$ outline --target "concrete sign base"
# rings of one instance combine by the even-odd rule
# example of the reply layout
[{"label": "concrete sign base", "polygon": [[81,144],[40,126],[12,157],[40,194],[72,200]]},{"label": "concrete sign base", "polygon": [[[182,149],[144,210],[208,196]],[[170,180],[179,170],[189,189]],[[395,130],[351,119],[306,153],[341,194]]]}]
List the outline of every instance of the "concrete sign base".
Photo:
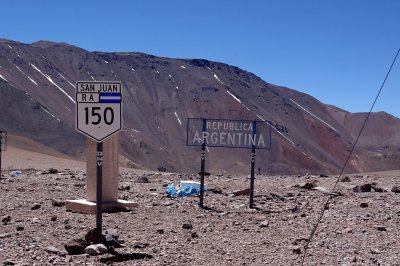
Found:
[{"label": "concrete sign base", "polygon": [[[87,201],[86,199],[82,199],[80,200],[67,200],[66,203],[66,210],[68,211],[81,213],[88,214],[95,214],[96,212],[96,204],[95,202]],[[138,204],[134,202],[130,201],[120,200],[116,200],[118,201],[108,202],[103,202],[102,207],[103,212],[105,212],[110,211],[115,212],[119,210],[124,210],[128,208],[131,208],[138,207]]]},{"label": "concrete sign base", "polygon": [[[102,194],[103,210],[130,208],[139,206],[136,203],[129,201],[118,200],[118,186],[119,164],[119,138],[118,133],[106,139],[103,143],[103,179]],[[96,207],[96,149],[97,143],[93,140],[88,138],[86,148],[87,165],[86,186],[86,199],[74,200],[70,200],[66,201],[66,207],[67,211],[86,213],[95,213]]]}]

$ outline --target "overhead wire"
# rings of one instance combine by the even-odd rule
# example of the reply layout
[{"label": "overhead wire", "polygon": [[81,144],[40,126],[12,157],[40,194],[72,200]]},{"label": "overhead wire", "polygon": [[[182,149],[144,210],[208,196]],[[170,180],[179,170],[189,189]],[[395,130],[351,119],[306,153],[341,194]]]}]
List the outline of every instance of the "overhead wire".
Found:
[{"label": "overhead wire", "polygon": [[377,101],[390,74],[400,52],[400,48],[399,48],[382,83],[378,92],[368,113],[365,119],[354,143],[341,170],[340,174],[337,178],[335,183],[324,204],[323,205],[317,220],[303,248],[303,252],[296,257],[291,264],[292,266],[302,255],[302,260],[301,265],[303,265],[306,257],[309,246],[314,237],[320,223],[324,215],[326,209],[328,209],[329,204],[334,195],[335,190],[344,172],[351,157],[366,125],[374,107]]}]

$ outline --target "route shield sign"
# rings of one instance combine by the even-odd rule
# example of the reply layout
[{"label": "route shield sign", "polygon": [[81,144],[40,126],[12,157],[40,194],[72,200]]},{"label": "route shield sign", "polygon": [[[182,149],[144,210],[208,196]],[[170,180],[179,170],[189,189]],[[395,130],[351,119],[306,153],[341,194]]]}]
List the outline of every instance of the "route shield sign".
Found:
[{"label": "route shield sign", "polygon": [[122,129],[122,104],[121,83],[112,81],[80,81],[76,83],[76,129],[89,137],[93,138],[95,141],[100,142]]}]

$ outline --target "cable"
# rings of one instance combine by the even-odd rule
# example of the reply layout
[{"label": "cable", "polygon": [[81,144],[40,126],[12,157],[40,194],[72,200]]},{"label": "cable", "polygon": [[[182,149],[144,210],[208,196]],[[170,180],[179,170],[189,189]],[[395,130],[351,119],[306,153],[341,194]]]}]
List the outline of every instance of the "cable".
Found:
[{"label": "cable", "polygon": [[391,72],[392,68],[394,65],[400,52],[400,48],[399,48],[390,67],[375,99],[372,105],[356,139],[351,149],[343,167],[326,201],[323,205],[322,209],[316,223],[313,228],[309,237],[305,245],[304,244],[304,249],[303,253],[299,254],[294,260],[291,264],[292,266],[296,262],[301,255],[303,255],[301,266],[305,264],[304,263],[309,245],[311,242],[322,219],[332,197],[338,183],[339,183],[340,179],[344,172],[359,139],[365,127],[375,105],[380,95],[388,77]]}]

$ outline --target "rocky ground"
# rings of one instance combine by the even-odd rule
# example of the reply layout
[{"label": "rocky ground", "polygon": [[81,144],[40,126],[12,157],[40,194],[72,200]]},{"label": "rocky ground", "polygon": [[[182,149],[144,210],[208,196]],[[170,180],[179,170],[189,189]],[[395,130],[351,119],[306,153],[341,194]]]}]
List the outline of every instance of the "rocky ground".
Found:
[{"label": "rocky ground", "polygon": [[[198,207],[199,197],[168,198],[163,189],[170,183],[190,179],[196,179],[196,175],[167,173],[157,173],[126,169],[121,170],[119,189],[120,198],[133,200],[140,206],[126,212],[108,213],[103,214],[104,228],[119,235],[119,240],[125,245],[112,254],[93,256],[87,254],[69,255],[64,248],[65,244],[78,235],[95,227],[95,216],[68,212],[63,205],[64,200],[85,198],[85,174],[83,169],[66,170],[60,168],[55,171],[44,171],[45,169],[23,169],[21,175],[4,170],[0,182],[1,221],[0,234],[0,255],[4,265],[223,265],[290,265],[297,256],[304,254],[302,249],[327,197],[326,193],[336,181],[335,177],[313,176],[256,176],[255,209],[248,209],[249,197],[234,193],[250,186],[247,177],[231,175],[211,176],[205,180],[210,189],[205,198],[206,210]],[[385,175],[374,174],[350,176],[339,183],[336,194],[333,198],[309,247],[304,265],[400,265],[400,200],[399,195],[391,189],[400,183],[400,177],[394,173]],[[364,184],[373,184],[369,186],[353,188]],[[301,265],[301,258],[293,265]]]}]

